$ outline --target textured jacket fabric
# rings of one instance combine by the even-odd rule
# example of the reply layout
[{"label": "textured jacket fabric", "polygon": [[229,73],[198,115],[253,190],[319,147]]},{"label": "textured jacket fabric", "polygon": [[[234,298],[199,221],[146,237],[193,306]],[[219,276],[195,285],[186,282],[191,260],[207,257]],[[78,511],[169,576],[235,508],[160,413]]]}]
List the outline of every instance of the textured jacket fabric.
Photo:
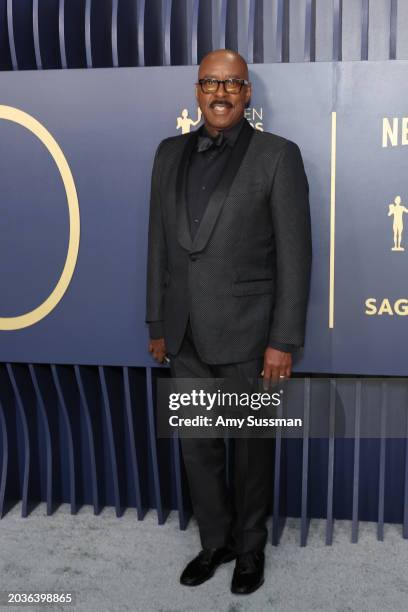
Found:
[{"label": "textured jacket fabric", "polygon": [[177,354],[190,316],[195,344],[201,359],[210,364],[238,363],[262,356],[270,342],[303,346],[311,264],[311,235],[308,184],[299,147],[293,142],[273,134],[254,130],[246,120],[235,144],[220,181],[211,197],[195,237],[191,240],[185,199],[186,179],[189,155],[196,144],[197,132],[165,139],[157,148],[152,174],[147,271],[147,304],[146,321],[154,323],[157,331],[162,329],[168,354]]}]

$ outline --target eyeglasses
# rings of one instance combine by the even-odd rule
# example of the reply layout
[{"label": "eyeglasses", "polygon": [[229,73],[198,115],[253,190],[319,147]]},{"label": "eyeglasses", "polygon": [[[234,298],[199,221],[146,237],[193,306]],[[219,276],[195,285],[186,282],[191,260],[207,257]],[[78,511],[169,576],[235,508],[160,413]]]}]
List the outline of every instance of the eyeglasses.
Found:
[{"label": "eyeglasses", "polygon": [[200,84],[203,93],[215,93],[218,91],[220,83],[223,83],[225,92],[228,93],[235,94],[240,93],[243,85],[249,85],[249,81],[242,79],[231,78],[223,80],[219,80],[214,78],[205,78],[203,79],[199,79],[198,83]]}]

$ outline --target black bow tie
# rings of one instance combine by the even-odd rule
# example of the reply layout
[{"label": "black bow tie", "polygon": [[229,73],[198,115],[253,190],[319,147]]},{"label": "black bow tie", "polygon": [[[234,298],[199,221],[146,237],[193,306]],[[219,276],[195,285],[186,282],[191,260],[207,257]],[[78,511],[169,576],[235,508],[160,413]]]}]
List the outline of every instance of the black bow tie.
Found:
[{"label": "black bow tie", "polygon": [[197,144],[197,151],[200,152],[206,151],[212,147],[221,147],[226,141],[223,132],[220,132],[216,138],[214,139],[208,136],[199,136]]}]

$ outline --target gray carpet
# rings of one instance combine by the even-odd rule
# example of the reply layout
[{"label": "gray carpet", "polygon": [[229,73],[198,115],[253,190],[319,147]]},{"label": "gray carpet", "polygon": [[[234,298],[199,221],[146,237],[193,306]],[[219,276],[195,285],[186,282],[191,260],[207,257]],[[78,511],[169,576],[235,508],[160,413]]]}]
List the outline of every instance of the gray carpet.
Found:
[{"label": "gray carpet", "polygon": [[401,526],[386,525],[384,542],[377,542],[374,523],[361,523],[358,545],[350,543],[350,522],[335,522],[334,542],[331,548],[325,545],[325,522],[317,519],[311,522],[307,547],[299,547],[299,521],[289,518],[279,547],[266,546],[266,582],[257,592],[249,596],[234,596],[228,591],[234,563],[221,567],[210,581],[196,588],[183,587],[177,582],[182,566],[199,551],[198,532],[194,521],[185,532],[179,532],[177,514],[173,512],[164,526],[158,526],[156,512],[150,511],[143,521],[138,522],[134,510],[128,510],[121,519],[117,519],[112,508],[107,508],[98,516],[93,516],[91,507],[85,507],[75,516],[71,516],[67,505],[62,506],[52,517],[45,517],[45,505],[41,505],[26,519],[21,518],[21,506],[18,505],[0,521],[1,591],[67,591],[75,593],[76,605],[18,608],[30,610],[60,610],[88,612],[141,611],[164,612],[219,611],[232,612],[276,610],[280,612],[336,611],[341,612],[400,612],[408,610],[408,541],[401,538]]}]

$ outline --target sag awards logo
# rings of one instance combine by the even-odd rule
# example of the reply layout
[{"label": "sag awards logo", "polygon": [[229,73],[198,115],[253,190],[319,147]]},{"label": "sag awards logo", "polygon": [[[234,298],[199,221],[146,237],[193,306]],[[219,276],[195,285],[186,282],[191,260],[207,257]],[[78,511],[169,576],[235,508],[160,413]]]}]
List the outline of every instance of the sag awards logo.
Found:
[{"label": "sag awards logo", "polygon": [[[403,316],[408,316],[408,298],[400,298],[396,300],[391,300],[388,298],[377,300],[377,298],[367,298],[365,302],[365,314],[369,316],[378,315],[388,315],[392,316],[396,315]],[[388,217],[392,217],[393,222],[392,231],[393,242],[390,251],[401,253],[405,251],[402,241],[404,229],[404,213],[408,213],[408,209],[403,205],[401,197],[399,195],[395,197],[393,202],[388,205]]]},{"label": "sag awards logo", "polygon": [[[181,130],[181,134],[185,134],[190,133],[191,129],[197,126],[201,122],[202,118],[201,110],[197,107],[196,116],[196,120],[191,117],[188,109],[185,107],[177,118],[176,127],[177,130]],[[254,107],[250,107],[245,110],[245,118],[248,120],[252,127],[260,131],[263,131],[263,107],[256,108]]]},{"label": "sag awards logo", "polygon": [[181,116],[177,117],[177,127],[176,125],[177,130],[181,129],[181,134],[186,134],[190,132],[191,128],[196,126],[201,122],[202,114],[200,108],[197,108],[197,118],[198,119],[194,120],[189,116],[189,112],[186,108],[181,111]]},{"label": "sag awards logo", "polygon": [[[395,255],[391,256],[399,258],[401,253],[405,253],[404,241],[404,214],[408,213],[408,209],[404,204],[400,195],[396,195],[392,203],[388,203],[388,215],[392,220],[392,239],[390,249]],[[403,147],[408,145],[408,117],[399,118],[397,117],[392,118],[384,117],[382,121],[382,147],[385,148]],[[373,298],[367,298],[365,301],[365,314],[369,316],[377,315],[402,316],[408,316],[408,298],[391,299],[386,297],[381,299]]]},{"label": "sag awards logo", "polygon": [[403,205],[401,203],[401,197],[397,195],[393,203],[389,204],[389,208],[388,217],[393,216],[393,235],[394,245],[391,250],[403,252],[405,249],[401,246],[403,230],[404,230],[403,217],[404,213],[408,213],[408,209]]}]

